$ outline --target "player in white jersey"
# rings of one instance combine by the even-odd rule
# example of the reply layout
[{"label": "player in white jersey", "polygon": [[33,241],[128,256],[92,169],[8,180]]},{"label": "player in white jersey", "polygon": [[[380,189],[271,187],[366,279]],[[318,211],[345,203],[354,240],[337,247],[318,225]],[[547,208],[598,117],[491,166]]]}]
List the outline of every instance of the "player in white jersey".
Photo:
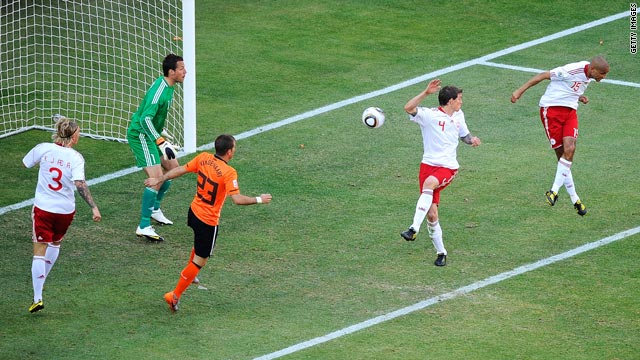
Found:
[{"label": "player in white jersey", "polygon": [[[462,110],[462,89],[451,86],[446,86],[440,90],[441,80],[437,79],[430,81],[426,89],[407,102],[404,108],[409,115],[409,119],[419,125],[422,133],[424,150],[420,166],[419,181],[421,194],[417,202],[416,208],[412,225],[400,235],[407,241],[414,241],[426,216],[427,218],[427,229],[437,254],[434,264],[438,266],[446,266],[447,251],[443,243],[442,230],[439,222],[438,211],[440,200],[440,192],[449,185],[457,173],[459,166],[457,159],[457,147],[460,140],[475,147],[481,144],[480,139],[472,135],[468,130]],[[419,105],[428,95],[438,92],[439,107],[435,108],[420,107]]]},{"label": "player in white jersey", "polygon": [[579,103],[587,104],[589,100],[583,95],[589,83],[593,81],[599,82],[606,77],[609,71],[609,63],[601,56],[596,56],[590,62],[584,61],[568,64],[539,74],[533,77],[512,93],[511,102],[515,103],[527,89],[545,80],[551,80],[539,102],[540,110],[540,117],[551,146],[554,150],[558,159],[554,181],[550,190],[545,193],[547,203],[551,206],[555,205],[560,187],[564,185],[577,213],[582,216],[587,215],[587,210],[577,194],[571,170],[578,132],[578,123],[577,110]]},{"label": "player in white jersey", "polygon": [[61,116],[56,123],[56,131],[52,137],[55,143],[42,143],[37,145],[27,153],[23,159],[24,166],[30,168],[36,165],[40,165],[32,216],[33,225],[32,234],[33,247],[32,278],[34,296],[29,311],[33,313],[43,309],[42,291],[45,281],[59,254],[61,242],[75,215],[75,206],[74,187],[92,209],[94,221],[101,221],[101,215],[97,206],[85,181],[84,168],[84,160],[81,154],[72,148],[79,140],[79,128],[76,122]]}]

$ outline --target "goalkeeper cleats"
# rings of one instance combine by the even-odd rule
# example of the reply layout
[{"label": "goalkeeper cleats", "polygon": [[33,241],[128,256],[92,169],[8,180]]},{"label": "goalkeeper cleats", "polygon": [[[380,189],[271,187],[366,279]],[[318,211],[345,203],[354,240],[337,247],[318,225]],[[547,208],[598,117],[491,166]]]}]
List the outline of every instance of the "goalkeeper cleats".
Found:
[{"label": "goalkeeper cleats", "polygon": [[417,234],[415,230],[411,227],[409,229],[405,231],[400,234],[402,238],[403,238],[407,241],[414,241],[416,238]]},{"label": "goalkeeper cleats", "polygon": [[165,217],[161,209],[157,209],[152,211],[151,218],[158,222],[159,224],[166,225],[172,225],[173,223],[172,221]]},{"label": "goalkeeper cleats", "polygon": [[574,203],[574,207],[578,215],[583,216],[584,216],[587,214],[587,210],[585,205],[580,201],[582,200],[578,200]]},{"label": "goalkeeper cleats", "polygon": [[201,284],[200,283],[200,281],[198,277],[197,276],[193,279],[192,284],[197,285]]},{"label": "goalkeeper cleats", "polygon": [[136,230],[136,235],[139,237],[144,237],[148,239],[148,240],[157,241],[164,241],[164,238],[157,234],[152,226],[144,227],[146,228],[141,228],[138,226]]},{"label": "goalkeeper cleats", "polygon": [[439,266],[446,266],[446,255],[444,254],[437,254],[437,257],[434,263],[434,265]]},{"label": "goalkeeper cleats", "polygon": [[557,200],[558,196],[557,192],[555,192],[551,190],[550,190],[545,193],[547,203],[551,206],[554,206]]},{"label": "goalkeeper cleats", "polygon": [[29,312],[32,313],[34,313],[44,309],[44,305],[42,300],[37,301],[39,302],[33,302],[29,308]]},{"label": "goalkeeper cleats", "polygon": [[173,291],[164,294],[164,298],[169,307],[169,309],[173,312],[174,312],[178,311],[179,299],[174,293]]}]

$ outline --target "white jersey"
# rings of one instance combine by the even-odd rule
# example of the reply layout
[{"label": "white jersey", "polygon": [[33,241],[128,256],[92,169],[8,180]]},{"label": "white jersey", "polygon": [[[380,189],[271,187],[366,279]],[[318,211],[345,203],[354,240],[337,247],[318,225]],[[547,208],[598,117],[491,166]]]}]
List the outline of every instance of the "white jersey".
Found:
[{"label": "white jersey", "polygon": [[464,137],[469,133],[462,110],[453,113],[451,117],[446,114],[441,108],[434,108],[418,107],[417,112],[415,116],[409,116],[409,119],[419,125],[422,133],[424,150],[422,162],[432,166],[444,167],[455,170],[459,168],[459,164],[457,160],[457,147],[459,142],[459,138]]},{"label": "white jersey", "polygon": [[37,187],[36,188],[34,205],[43,210],[54,213],[63,214],[69,214],[75,211],[75,201],[74,192],[75,186],[74,181],[79,180],[85,180],[84,169],[84,159],[80,153],[73,149],[52,143],[42,143],[37,145],[27,153],[23,159],[23,163],[28,169],[40,163]]},{"label": "white jersey", "polygon": [[555,68],[550,71],[550,82],[544,94],[541,98],[539,104],[540,107],[560,106],[578,109],[578,98],[583,95],[589,83],[594,80],[588,77],[586,73],[589,62],[582,61]]}]

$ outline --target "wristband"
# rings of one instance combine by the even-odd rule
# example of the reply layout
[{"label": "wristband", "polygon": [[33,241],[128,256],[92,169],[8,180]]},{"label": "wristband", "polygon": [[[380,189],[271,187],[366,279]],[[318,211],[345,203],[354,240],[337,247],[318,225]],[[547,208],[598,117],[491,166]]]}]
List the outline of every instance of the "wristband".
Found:
[{"label": "wristband", "polygon": [[262,199],[259,195],[257,198],[256,196],[256,202],[257,204],[261,204],[262,203]]}]

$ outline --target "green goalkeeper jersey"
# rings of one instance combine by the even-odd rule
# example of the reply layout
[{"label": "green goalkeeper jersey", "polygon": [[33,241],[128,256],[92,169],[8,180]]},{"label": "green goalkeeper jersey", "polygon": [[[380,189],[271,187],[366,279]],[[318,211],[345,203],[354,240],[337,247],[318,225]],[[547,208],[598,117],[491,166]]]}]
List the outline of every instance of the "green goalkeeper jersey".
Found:
[{"label": "green goalkeeper jersey", "polygon": [[161,137],[161,133],[164,127],[167,116],[173,100],[174,88],[167,83],[162,75],[152,83],[152,85],[147,92],[137,111],[132,116],[131,122],[128,129],[128,137],[137,138],[142,133],[154,141]]}]

